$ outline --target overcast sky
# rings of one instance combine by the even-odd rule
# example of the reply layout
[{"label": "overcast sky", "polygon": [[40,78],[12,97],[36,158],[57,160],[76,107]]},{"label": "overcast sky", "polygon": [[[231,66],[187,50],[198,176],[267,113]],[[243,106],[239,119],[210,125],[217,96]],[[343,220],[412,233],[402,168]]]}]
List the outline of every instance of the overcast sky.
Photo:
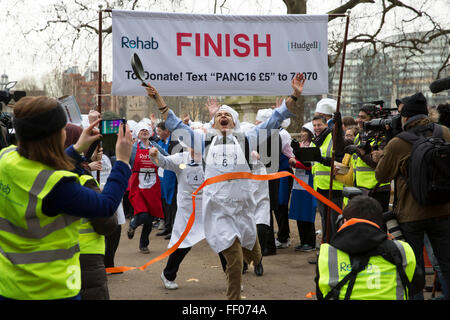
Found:
[{"label": "overcast sky", "polygon": [[[24,33],[34,29],[44,28],[47,20],[51,19],[55,12],[53,8],[55,3],[63,3],[68,9],[73,5],[73,1],[49,0],[0,0],[1,5],[0,26],[2,41],[0,48],[0,74],[6,73],[10,80],[20,80],[25,77],[34,77],[39,83],[43,75],[57,68],[63,70],[76,64],[80,67],[80,71],[84,71],[87,66],[97,61],[98,40],[94,35],[84,41],[80,41],[72,48],[72,41],[63,25],[49,29],[44,32],[30,32],[25,38]],[[286,14],[286,7],[281,0],[227,0],[221,12],[219,8],[217,13],[230,14]],[[161,1],[163,6],[152,6],[151,11],[172,11],[190,13],[213,13],[214,0],[184,0],[182,6],[175,8],[170,5],[168,1]],[[448,23],[450,14],[450,0],[429,0],[425,2],[424,9],[431,14],[441,18],[444,23]],[[308,14],[323,14],[347,1],[336,0],[318,1],[308,1]],[[110,80],[111,60],[112,55],[109,37],[105,42],[103,59],[104,69]],[[366,20],[370,21],[370,16],[377,12],[370,12],[367,6],[362,5],[352,11],[352,15],[364,16]],[[86,15],[93,19],[98,16],[97,11],[99,1],[80,1],[84,3],[89,3],[88,7],[93,9]],[[351,33],[359,29],[359,24],[363,19],[351,20]],[[412,4],[424,1],[414,0],[404,0],[403,3]],[[344,23],[343,19],[337,19],[333,23],[338,26]],[[375,27],[366,21],[365,28]],[[58,39],[58,42],[50,41],[51,38]],[[390,19],[399,19],[394,14]],[[218,4],[222,4],[224,0],[217,0]],[[149,1],[142,1],[150,4],[155,1]],[[104,23],[109,26],[110,21]]]}]

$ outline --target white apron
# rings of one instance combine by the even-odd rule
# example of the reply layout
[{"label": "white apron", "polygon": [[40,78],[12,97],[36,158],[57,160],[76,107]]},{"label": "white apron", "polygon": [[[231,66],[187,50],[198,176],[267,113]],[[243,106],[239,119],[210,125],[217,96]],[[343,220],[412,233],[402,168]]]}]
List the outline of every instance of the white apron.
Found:
[{"label": "white apron", "polygon": [[[255,215],[256,224],[264,224],[270,227],[270,202],[268,181],[251,180],[256,187],[254,194],[254,199],[256,204]],[[267,174],[266,168],[262,162],[258,160],[256,164],[254,164],[252,169],[252,173],[256,175],[263,175]]]},{"label": "white apron", "polygon": [[[165,157],[158,154],[160,160],[164,158],[160,163],[162,168],[175,172],[178,181],[177,200],[177,210],[168,247],[172,247],[180,238],[186,227],[193,208],[192,194],[204,181],[203,167],[201,163],[197,164],[191,163],[191,157],[187,151],[182,153],[177,153],[173,155]],[[196,207],[194,224],[184,240],[178,248],[184,248],[191,247],[205,238],[202,213],[202,191],[200,191],[195,198]]]},{"label": "white apron", "polygon": [[[203,211],[205,233],[206,239],[212,250],[218,253],[230,247],[234,242],[237,237],[243,247],[252,250],[256,240],[256,231],[255,210],[256,206],[253,195],[256,185],[249,179],[235,179],[212,184],[203,189]],[[205,179],[226,173],[235,172],[250,172],[244,153],[235,137],[232,137],[234,143],[224,144],[215,144],[218,138],[216,135],[212,141],[207,155],[205,169]]]}]

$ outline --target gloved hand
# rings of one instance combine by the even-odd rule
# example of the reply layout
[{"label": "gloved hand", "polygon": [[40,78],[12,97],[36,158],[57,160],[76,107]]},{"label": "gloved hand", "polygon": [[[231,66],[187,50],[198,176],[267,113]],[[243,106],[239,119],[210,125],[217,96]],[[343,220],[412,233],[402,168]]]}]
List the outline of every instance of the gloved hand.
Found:
[{"label": "gloved hand", "polygon": [[342,120],[341,113],[339,112],[335,112],[334,114],[333,112],[333,115],[332,119],[335,124],[340,127],[342,127]]},{"label": "gloved hand", "polygon": [[320,161],[319,162],[324,165],[327,166],[331,166],[331,158],[329,157],[322,157]]},{"label": "gloved hand", "polygon": [[353,154],[357,151],[357,146],[355,145],[349,145],[345,147],[344,148],[344,153]]},{"label": "gloved hand", "polygon": [[300,158],[299,154],[300,156],[300,147],[299,143],[296,139],[292,139],[291,142],[291,146],[293,150],[293,152],[296,158],[298,159]]}]

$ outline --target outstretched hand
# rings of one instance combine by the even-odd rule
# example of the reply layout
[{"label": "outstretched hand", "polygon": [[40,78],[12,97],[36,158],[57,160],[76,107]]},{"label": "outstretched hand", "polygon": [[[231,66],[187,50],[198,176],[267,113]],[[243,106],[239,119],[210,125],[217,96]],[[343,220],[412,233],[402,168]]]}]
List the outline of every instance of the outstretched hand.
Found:
[{"label": "outstretched hand", "polygon": [[156,100],[156,96],[158,95],[158,92],[155,87],[153,87],[150,83],[146,83],[146,86],[143,85],[145,88],[147,92],[148,96]]},{"label": "outstretched hand", "polygon": [[293,95],[297,97],[297,98],[302,95],[303,90],[305,81],[306,80],[304,74],[302,73],[297,73],[294,77],[291,82],[291,85],[294,91],[294,93]]},{"label": "outstretched hand", "polygon": [[98,119],[93,122],[86,128],[83,130],[77,142],[73,146],[75,150],[79,153],[81,153],[87,151],[91,144],[95,141],[101,138],[101,135],[99,129],[95,127],[97,127],[101,120],[102,119]]},{"label": "outstretched hand", "polygon": [[220,107],[220,106],[215,98],[208,98],[207,103],[206,101],[205,105],[208,110],[211,117],[215,116],[214,115]]}]

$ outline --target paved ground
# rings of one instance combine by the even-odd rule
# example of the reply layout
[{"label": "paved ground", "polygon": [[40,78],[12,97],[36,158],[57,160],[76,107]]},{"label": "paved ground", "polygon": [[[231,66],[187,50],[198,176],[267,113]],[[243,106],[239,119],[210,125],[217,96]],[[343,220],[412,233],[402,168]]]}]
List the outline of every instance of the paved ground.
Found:
[{"label": "paved ground", "polygon": [[[152,264],[143,271],[139,270],[133,270],[115,275],[108,275],[108,282],[111,300],[226,300],[226,279],[218,255],[212,251],[204,239],[191,249],[181,265],[176,281],[180,287],[176,290],[169,290],[165,289],[160,278],[161,273],[167,262],[167,258]],[[316,297],[310,298],[305,297],[310,292],[315,292],[315,265],[309,264],[307,259],[315,256],[315,252],[307,253],[296,252],[294,248],[299,242],[298,233],[295,221],[290,220],[291,240],[291,247],[284,249],[278,249],[276,255],[263,257],[264,275],[258,278],[253,271],[252,265],[243,277],[244,290],[242,294],[243,300],[316,300]],[[116,255],[116,266],[130,266],[139,267],[166,251],[168,242],[169,241],[155,235],[159,231],[154,229],[150,236],[150,254],[139,253],[138,246],[141,227],[138,228],[133,239],[129,240],[126,235],[126,231],[128,224],[128,219],[126,224],[122,226],[122,235]],[[433,285],[433,275],[427,275],[427,285]],[[316,230],[320,229],[320,218],[319,215],[316,219]],[[431,293],[425,292],[425,299],[430,299]],[[316,240],[320,243],[320,237]]]},{"label": "paved ground", "polygon": [[[181,265],[176,281],[180,287],[176,290],[170,290],[165,289],[160,278],[161,273],[167,262],[167,258],[151,265],[143,271],[139,270],[133,270],[117,275],[108,275],[108,281],[111,300],[220,300],[225,300],[226,280],[218,255],[211,250],[204,239],[191,249]],[[308,292],[315,291],[314,277],[315,273],[315,265],[308,264],[307,259],[316,254],[295,252],[294,247],[299,243],[297,228],[295,222],[291,220],[291,235],[292,243],[290,247],[285,249],[278,249],[276,255],[263,257],[264,275],[258,278],[253,271],[252,265],[243,277],[243,299],[256,300],[311,300],[305,297]],[[126,235],[127,224],[122,226],[122,235],[116,255],[116,266],[141,266],[164,252],[167,248],[168,240],[156,236],[157,230],[153,230],[150,236],[150,254],[141,254],[138,249],[139,239],[141,228],[138,228],[133,239],[129,240]]]}]

